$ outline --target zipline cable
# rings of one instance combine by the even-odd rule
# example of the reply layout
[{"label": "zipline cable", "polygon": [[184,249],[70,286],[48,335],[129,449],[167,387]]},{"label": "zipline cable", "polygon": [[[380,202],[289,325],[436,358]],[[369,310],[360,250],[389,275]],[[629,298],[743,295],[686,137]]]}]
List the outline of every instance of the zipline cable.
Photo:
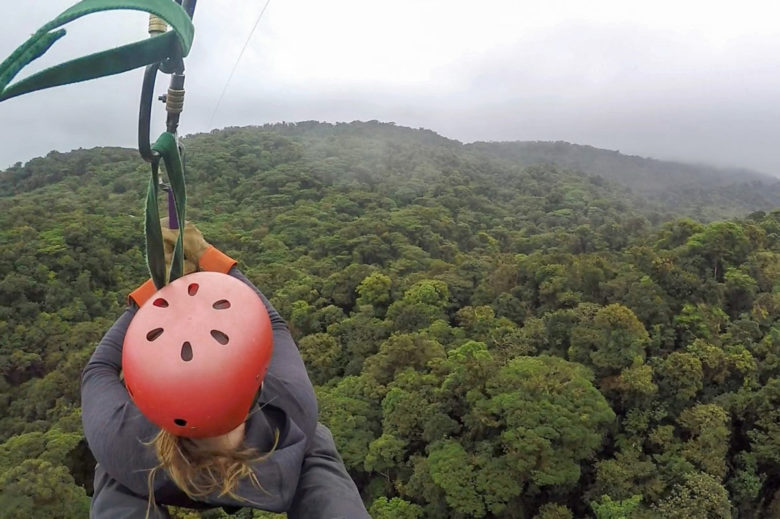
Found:
[{"label": "zipline cable", "polygon": [[256,20],[254,25],[232,69],[210,118],[208,126],[211,127],[215,116],[218,110],[236,70],[243,55],[269,4],[271,0],[267,0]]}]

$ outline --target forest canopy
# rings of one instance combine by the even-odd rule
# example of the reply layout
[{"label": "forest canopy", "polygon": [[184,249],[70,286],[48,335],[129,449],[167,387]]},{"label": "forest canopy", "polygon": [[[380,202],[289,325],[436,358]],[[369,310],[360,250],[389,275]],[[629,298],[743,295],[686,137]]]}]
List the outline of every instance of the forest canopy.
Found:
[{"label": "forest canopy", "polygon": [[[186,137],[189,215],[213,244],[239,260],[242,270],[266,293],[290,325],[317,390],[321,420],[331,428],[345,462],[374,518],[713,518],[780,517],[780,219],[774,183],[760,179],[730,183],[697,170],[696,188],[675,184],[673,171],[664,174],[662,192],[681,196],[648,196],[648,177],[639,185],[613,182],[615,170],[602,175],[554,165],[555,160],[527,164],[502,147],[464,145],[426,131],[373,122],[336,125],[310,122],[223,130]],[[79,374],[100,338],[124,307],[127,293],[148,278],[143,255],[143,202],[149,172],[134,150],[100,148],[51,154],[0,172],[0,517],[85,517],[94,465],[82,435],[79,408]],[[202,517],[179,509],[175,517]],[[648,175],[662,166],[641,166]]]}]

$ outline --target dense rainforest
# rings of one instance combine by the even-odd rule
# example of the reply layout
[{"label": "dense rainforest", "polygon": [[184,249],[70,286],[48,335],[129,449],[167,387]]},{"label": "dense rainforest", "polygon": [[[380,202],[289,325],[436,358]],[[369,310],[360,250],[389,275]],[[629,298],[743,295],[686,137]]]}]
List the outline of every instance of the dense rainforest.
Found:
[{"label": "dense rainforest", "polygon": [[[335,125],[309,122],[230,129],[186,137],[189,214],[211,242],[240,261],[241,268],[271,299],[292,328],[318,394],[321,419],[330,429],[374,519],[465,518],[567,519],[780,517],[780,223],[775,180],[750,177],[727,182],[697,170],[697,189],[690,190],[689,178],[675,188],[675,174],[658,162],[640,167],[642,185],[555,162],[550,145],[540,144],[541,163],[514,157],[530,144],[464,145],[429,132],[374,122]],[[149,171],[133,149],[98,148],[51,154],[0,172],[0,518],[86,518],[94,463],[82,435],[79,408],[79,375],[99,339],[124,307],[127,293],[147,278],[143,252],[143,204]],[[665,178],[656,193],[688,192],[690,197],[647,196],[654,171]],[[173,511],[177,519],[224,517],[224,512]],[[278,517],[244,509],[234,517]]]}]

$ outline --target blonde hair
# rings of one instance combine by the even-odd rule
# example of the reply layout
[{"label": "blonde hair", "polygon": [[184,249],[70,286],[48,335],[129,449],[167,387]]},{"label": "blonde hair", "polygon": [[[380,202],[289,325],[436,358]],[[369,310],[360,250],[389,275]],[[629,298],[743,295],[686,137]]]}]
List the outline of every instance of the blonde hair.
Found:
[{"label": "blonde hair", "polygon": [[226,495],[234,499],[251,503],[248,499],[238,496],[235,491],[240,481],[245,478],[249,479],[254,487],[264,491],[251,465],[266,460],[277,448],[280,430],[276,429],[273,446],[266,454],[260,454],[256,449],[243,446],[234,449],[216,450],[212,448],[206,448],[194,439],[174,435],[164,430],[160,431],[148,445],[153,447],[160,463],[148,475],[149,504],[147,510],[147,519],[154,501],[154,478],[157,471],[163,469],[178,488],[194,500],[216,493],[221,497]]}]

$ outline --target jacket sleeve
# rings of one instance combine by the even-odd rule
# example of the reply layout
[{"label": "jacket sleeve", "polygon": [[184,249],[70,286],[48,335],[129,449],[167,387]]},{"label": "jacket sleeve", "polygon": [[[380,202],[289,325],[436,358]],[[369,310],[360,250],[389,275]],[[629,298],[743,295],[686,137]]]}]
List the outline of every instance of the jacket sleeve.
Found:
[{"label": "jacket sleeve", "polygon": [[337,450],[331,433],[323,424],[317,424],[316,431],[305,458],[301,475],[291,507],[288,511],[288,519],[370,519],[356,486],[349,475]]},{"label": "jacket sleeve", "polygon": [[147,517],[147,509],[149,519],[171,519],[165,508],[157,504],[152,504],[148,498],[136,495],[131,493],[119,483],[108,475],[98,464],[95,469],[94,488],[94,494],[91,501],[90,512],[90,519],[137,519]]},{"label": "jacket sleeve", "polygon": [[237,267],[233,267],[230,271],[230,275],[242,281],[254,289],[265,305],[268,311],[272,326],[273,334],[273,354],[266,378],[271,379],[275,386],[279,388],[281,393],[278,398],[285,400],[284,409],[293,421],[298,425],[309,440],[314,436],[318,418],[318,407],[315,393],[307,371],[297,346],[293,339],[285,321],[262,292],[249,281]]},{"label": "jacket sleeve", "polygon": [[120,377],[123,343],[126,331],[137,310],[132,304],[118,319],[101,340],[82,374],[82,419],[85,435],[91,451],[105,471],[136,495],[148,495],[147,474],[157,463],[153,450],[144,444],[152,440],[159,429],[148,421],[132,402]]}]

